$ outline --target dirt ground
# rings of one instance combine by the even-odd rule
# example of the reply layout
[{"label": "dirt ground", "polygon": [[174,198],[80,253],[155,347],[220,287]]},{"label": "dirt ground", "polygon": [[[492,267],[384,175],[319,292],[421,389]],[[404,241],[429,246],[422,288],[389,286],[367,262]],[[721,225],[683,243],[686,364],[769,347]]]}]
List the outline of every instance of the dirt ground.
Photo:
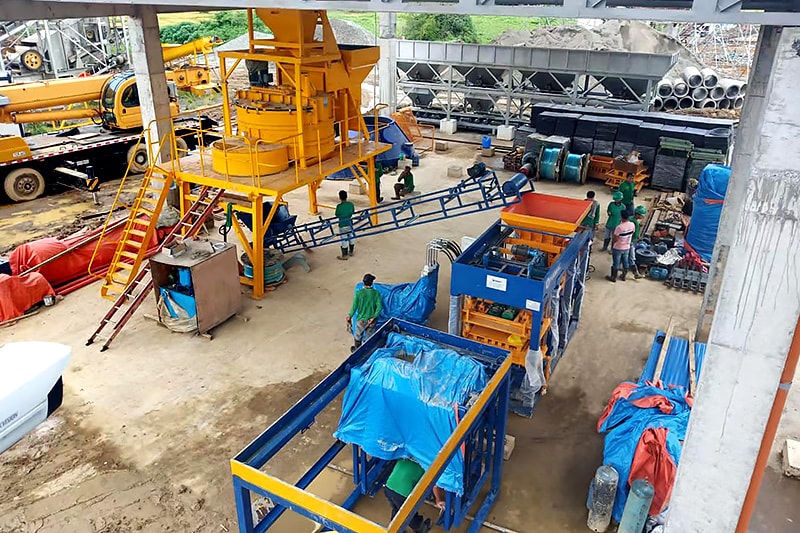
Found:
[{"label": "dirt ground", "polygon": [[[94,284],[10,328],[0,329],[0,341],[45,340],[65,343],[73,347],[73,358],[65,377],[64,405],[53,417],[0,457],[0,533],[63,533],[159,531],[219,533],[237,530],[228,461],[348,355],[350,342],[343,323],[355,283],[369,270],[383,283],[414,281],[425,261],[425,244],[434,237],[478,236],[499,214],[489,211],[360,240],[354,257],[345,262],[335,260],[336,247],[321,248],[307,255],[313,271],[290,270],[288,282],[258,302],[244,296],[244,320],[233,319],[214,329],[213,340],[171,333],[142,316],[154,305],[148,301],[106,352],[84,344],[109,306]],[[621,381],[638,377],[655,334],[673,316],[679,333],[695,327],[701,300],[699,295],[674,291],[648,280],[608,283],[603,278],[610,265],[608,255],[596,253],[591,260],[597,270],[588,284],[581,324],[532,419],[510,416],[508,432],[516,437],[516,450],[505,464],[502,494],[487,519],[492,523],[523,533],[585,532],[585,504],[589,480],[602,459],[602,437],[596,433],[596,422],[613,388]],[[752,531],[778,533],[796,531],[800,518],[800,482],[781,477],[775,459],[768,470]],[[330,437],[339,416],[334,405],[307,433],[267,466],[270,471],[292,482],[310,465]],[[470,166],[476,148],[455,145],[448,153],[425,156],[414,176],[423,193],[454,184],[443,171],[450,165]],[[311,488],[322,496],[341,502],[350,483],[346,476],[327,470]],[[53,209],[63,209],[67,219],[81,213],[79,205],[59,194],[24,208],[50,219]],[[429,326],[446,330],[450,267],[442,257],[438,305]],[[792,393],[781,435],[800,436],[800,398]],[[385,524],[389,506],[378,498],[360,503],[356,511]],[[537,190],[581,198],[588,187],[538,183]],[[280,532],[311,531],[311,524],[288,516],[273,530]],[[307,219],[305,192],[291,195],[289,209]],[[332,204],[341,184],[326,181],[320,192],[320,202]],[[0,228],[6,228],[9,216],[19,208],[0,207]],[[610,194],[601,184],[592,183],[605,205]],[[356,206],[366,206],[366,197],[355,197]],[[392,177],[383,179],[386,195]],[[341,466],[349,467],[347,457],[339,457]],[[32,226],[24,232],[45,231]],[[498,157],[490,164],[502,168]]]}]

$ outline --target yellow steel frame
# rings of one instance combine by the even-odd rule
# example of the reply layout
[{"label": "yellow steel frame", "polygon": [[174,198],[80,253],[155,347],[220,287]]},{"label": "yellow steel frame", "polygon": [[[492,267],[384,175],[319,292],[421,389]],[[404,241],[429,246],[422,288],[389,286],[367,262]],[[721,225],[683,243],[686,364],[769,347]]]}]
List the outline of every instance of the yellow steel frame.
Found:
[{"label": "yellow steel frame", "polygon": [[[366,184],[371,207],[376,207],[378,195],[375,184],[375,156],[391,149],[390,145],[362,141],[346,143],[342,140],[337,146],[339,152],[325,162],[321,157],[314,165],[301,170],[298,165],[277,176],[259,172],[259,163],[253,160],[254,175],[247,178],[215,173],[211,170],[210,157],[206,146],[199,146],[199,154],[182,158],[173,157],[170,161],[153,166],[153,173],[172,175],[181,192],[181,210],[183,215],[192,203],[191,184],[224,189],[238,194],[241,197],[227,203],[234,203],[234,210],[252,215],[253,227],[251,239],[240,225],[234,224],[234,230],[253,267],[253,279],[240,276],[241,283],[252,287],[252,297],[262,298],[267,290],[264,286],[264,236],[277,211],[279,205],[286,204],[285,195],[301,187],[308,187],[310,213],[317,214],[321,206],[317,200],[317,191],[326,176],[349,167],[362,185]],[[156,161],[160,143],[149,143],[150,161]],[[201,140],[207,131],[184,128],[188,135],[197,135]],[[263,208],[265,198],[272,202],[272,206],[265,219]],[[160,141],[172,143],[170,154],[179,154],[173,138]],[[253,154],[257,153],[259,142],[256,142]],[[155,131],[152,127],[146,130],[148,140],[150,131]],[[350,144],[350,152],[346,152],[346,144]],[[362,168],[361,163],[366,163],[366,170]],[[281,180],[279,185],[275,185],[276,180]],[[297,146],[303,144],[295,141]]]},{"label": "yellow steel frame", "polygon": [[[289,170],[277,173],[256,160],[259,148],[268,143],[260,138],[251,144],[252,176],[244,177],[218,172],[212,168],[210,152],[202,140],[208,133],[218,136],[218,132],[181,127],[199,140],[198,153],[152,165],[151,171],[157,174],[170,175],[180,189],[182,215],[191,205],[191,184],[222,189],[236,193],[236,198],[228,200],[235,211],[250,214],[253,222],[251,239],[239,224],[234,224],[234,230],[253,267],[253,279],[242,276],[240,282],[253,287],[253,297],[260,298],[264,295],[264,236],[286,194],[302,187],[308,187],[309,211],[316,215],[323,206],[317,202],[317,191],[326,176],[349,168],[363,186],[366,182],[371,207],[377,207],[379,195],[375,185],[375,157],[390,149],[391,145],[380,143],[376,107],[375,130],[371,133],[376,142],[369,141],[370,133],[358,107],[350,108],[361,99],[351,98],[347,77],[340,71],[342,55],[332,53],[332,34],[323,42],[283,42],[253,39],[253,10],[248,10],[249,50],[219,52],[223,103],[222,108],[226,136],[233,135],[231,104],[227,97],[229,77],[237,66],[245,59],[272,62],[286,74],[282,77],[293,85],[295,102],[300,103],[308,94],[308,84],[302,80],[309,72],[328,74],[327,66],[337,66],[338,70],[329,75],[334,81],[340,120],[336,122],[340,135],[333,154],[322,154],[319,131],[315,132],[317,139],[317,150],[312,154],[306,153],[302,113],[297,113],[297,133],[277,142],[294,147],[295,157]],[[309,21],[308,16],[297,14],[296,10],[283,10],[277,14],[270,12],[279,21],[294,21],[299,17],[304,23]],[[151,123],[146,130],[150,162],[158,161],[158,139],[154,142],[149,138],[155,124]],[[363,138],[355,141],[349,139],[350,125],[356,125]],[[171,154],[178,154],[175,137],[170,135]],[[314,12],[313,16],[327,25],[325,12]],[[299,39],[307,38],[307,27],[295,31]],[[272,201],[272,207],[264,217],[264,199]],[[154,122],[170,121],[170,131],[174,130],[169,117]],[[364,68],[357,63],[354,68]]]}]

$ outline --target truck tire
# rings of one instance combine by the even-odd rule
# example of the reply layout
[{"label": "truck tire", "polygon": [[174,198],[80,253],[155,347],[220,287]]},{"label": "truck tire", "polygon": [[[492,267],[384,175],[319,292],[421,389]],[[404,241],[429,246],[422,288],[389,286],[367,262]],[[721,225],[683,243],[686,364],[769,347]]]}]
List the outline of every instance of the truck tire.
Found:
[{"label": "truck tire", "polygon": [[20,58],[20,61],[24,68],[32,72],[38,72],[43,69],[44,62],[43,57],[40,52],[34,49],[24,51]]},{"label": "truck tire", "polygon": [[139,174],[145,172],[148,166],[148,158],[147,149],[143,143],[131,145],[127,153],[127,161],[129,166],[130,172]]},{"label": "truck tire", "polygon": [[40,172],[30,167],[24,167],[11,170],[5,177],[3,183],[4,190],[9,199],[15,202],[22,202],[32,200],[42,195],[45,189],[45,180]]}]

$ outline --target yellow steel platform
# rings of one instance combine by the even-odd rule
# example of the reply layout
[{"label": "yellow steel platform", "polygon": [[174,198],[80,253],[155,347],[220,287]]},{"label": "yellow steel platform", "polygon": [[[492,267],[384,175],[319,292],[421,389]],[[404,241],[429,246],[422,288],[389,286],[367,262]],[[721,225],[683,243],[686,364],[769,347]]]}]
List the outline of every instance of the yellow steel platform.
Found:
[{"label": "yellow steel platform", "polygon": [[178,181],[182,181],[215,187],[247,194],[279,197],[298,188],[318,182],[327,176],[365,161],[391,149],[391,144],[368,141],[352,142],[348,147],[340,146],[331,157],[304,169],[293,166],[279,173],[260,176],[233,176],[213,171],[211,164],[211,149],[207,148],[202,152],[188,155],[179,160],[175,174]]}]

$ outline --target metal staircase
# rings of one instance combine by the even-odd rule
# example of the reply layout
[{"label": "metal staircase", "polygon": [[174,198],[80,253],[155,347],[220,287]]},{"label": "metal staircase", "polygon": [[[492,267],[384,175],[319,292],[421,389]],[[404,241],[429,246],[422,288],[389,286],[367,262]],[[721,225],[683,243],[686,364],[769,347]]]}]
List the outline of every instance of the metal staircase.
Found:
[{"label": "metal staircase", "polygon": [[[528,180],[521,188],[511,185],[511,181],[501,184],[494,171],[486,171],[480,174],[476,173],[453,187],[429,193],[411,197],[375,208],[370,208],[355,212],[352,218],[353,232],[355,237],[359,238],[437,221],[513,204],[519,202],[523,189],[534,189]],[[343,240],[338,231],[338,219],[335,217],[326,219],[321,217],[317,221],[294,227],[274,237],[274,246],[286,253],[337,243]]]},{"label": "metal staircase", "polygon": [[135,199],[130,208],[130,214],[105,278],[105,282],[101,289],[101,295],[108,299],[116,299],[128,286],[135,277],[146,257],[147,251],[156,229],[157,222],[173,181],[172,173],[154,174],[155,167],[150,167],[145,174]]},{"label": "metal staircase", "polygon": [[[102,319],[98,327],[87,341],[87,346],[92,344],[106,327],[113,326],[110,334],[105,340],[101,351],[105,351],[113,340],[144,301],[153,286],[153,279],[149,276],[150,270],[148,262],[135,275],[130,283],[119,294],[111,308]],[[224,190],[202,187],[196,200],[166,237],[163,242],[168,243],[183,233],[183,237],[192,237],[198,233],[224,193]],[[145,252],[145,258],[150,255]]]}]

